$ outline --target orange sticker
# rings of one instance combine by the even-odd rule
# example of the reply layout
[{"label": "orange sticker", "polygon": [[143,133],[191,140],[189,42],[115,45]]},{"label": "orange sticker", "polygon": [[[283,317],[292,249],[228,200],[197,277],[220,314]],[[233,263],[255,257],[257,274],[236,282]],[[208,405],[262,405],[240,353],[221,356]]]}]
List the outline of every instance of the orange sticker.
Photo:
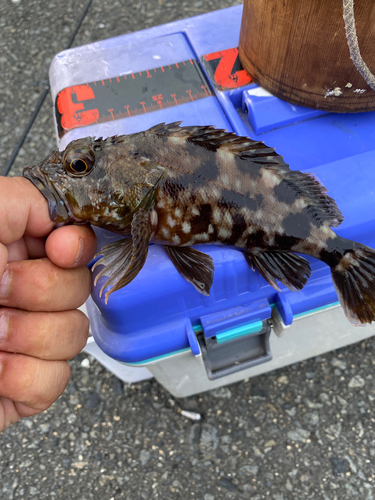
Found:
[{"label": "orange sticker", "polygon": [[202,62],[214,84],[222,90],[238,88],[251,83],[252,80],[250,76],[243,68],[240,62],[239,57],[238,48],[232,48],[204,55],[202,58]]},{"label": "orange sticker", "polygon": [[76,85],[62,90],[57,97],[57,108],[60,115],[60,124],[63,129],[67,130],[92,124],[96,122],[99,117],[99,113],[98,109],[84,110],[85,106],[83,101],[94,99],[95,95],[93,89],[87,85]]}]

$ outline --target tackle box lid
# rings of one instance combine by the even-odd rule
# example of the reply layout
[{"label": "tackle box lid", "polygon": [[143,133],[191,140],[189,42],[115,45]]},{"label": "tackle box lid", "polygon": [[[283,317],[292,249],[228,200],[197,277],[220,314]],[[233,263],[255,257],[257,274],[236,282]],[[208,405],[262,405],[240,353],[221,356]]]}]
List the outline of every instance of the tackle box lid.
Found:
[{"label": "tackle box lid", "polygon": [[[338,235],[375,247],[375,112],[352,114],[335,114],[294,106],[273,96],[252,82],[240,64],[237,50],[242,10],[241,5],[226,9],[67,50],[56,55],[51,64],[50,77],[52,95],[55,106],[55,122],[59,148],[63,149],[71,140],[83,137],[135,133],[162,122],[182,121],[184,125],[213,125],[264,142],[281,154],[292,169],[311,173],[324,184],[346,218],[335,231]],[[100,347],[113,358],[131,364],[151,362],[189,350],[195,355],[201,355],[203,347],[222,344],[229,349],[229,342],[239,342],[239,337],[262,336],[263,350],[258,359],[270,359],[266,328],[267,318],[276,314],[283,325],[290,325],[295,318],[336,305],[337,301],[328,266],[308,256],[313,274],[302,291],[291,292],[280,284],[281,292],[274,290],[258,273],[251,270],[240,251],[225,247],[205,245],[197,247],[212,256],[215,264],[215,276],[210,296],[204,297],[182,278],[160,245],[150,245],[147,261],[139,275],[127,286],[111,295],[107,305],[98,294],[105,277],[93,288],[88,308],[93,334]],[[119,237],[97,228],[98,248]],[[232,354],[231,362],[241,365],[236,356]]]}]

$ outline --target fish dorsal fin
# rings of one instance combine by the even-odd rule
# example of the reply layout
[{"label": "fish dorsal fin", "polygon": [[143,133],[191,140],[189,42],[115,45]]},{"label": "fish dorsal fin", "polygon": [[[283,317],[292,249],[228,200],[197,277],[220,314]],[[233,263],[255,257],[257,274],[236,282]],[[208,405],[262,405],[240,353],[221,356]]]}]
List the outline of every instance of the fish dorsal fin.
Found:
[{"label": "fish dorsal fin", "polygon": [[[289,170],[288,172],[284,172],[280,175],[281,181],[279,185],[274,189],[279,201],[291,204],[298,198],[302,198],[308,205],[307,206],[318,227],[324,222],[327,221],[331,227],[336,227],[341,224],[344,218],[334,199],[327,195],[327,189],[311,174]],[[267,166],[268,169],[279,172],[271,166]]]},{"label": "fish dorsal fin", "polygon": [[194,126],[180,127],[181,121],[168,124],[161,123],[145,131],[145,134],[152,134],[165,137],[177,137],[199,146],[207,150],[215,152],[219,149],[223,149],[242,159],[250,159],[255,163],[259,163],[260,168],[265,164],[277,165],[284,170],[289,170],[288,166],[285,162],[282,156],[278,155],[273,148],[266,146],[262,141],[254,141],[247,137],[242,136],[238,136],[234,133],[226,130],[216,128],[212,126]]},{"label": "fish dorsal fin", "polygon": [[162,123],[147,130],[144,134],[153,134],[158,136],[179,138],[213,152],[223,149],[244,161],[244,165],[249,164],[261,169],[266,169],[277,175],[281,181],[275,189],[280,200],[292,203],[298,198],[303,198],[311,209],[311,212],[317,223],[327,221],[333,227],[337,227],[343,221],[343,217],[334,200],[326,194],[328,190],[311,175],[298,171],[292,171],[282,157],[276,153],[274,148],[270,148],[260,141],[254,141],[246,137],[241,137],[222,129],[217,129],[212,126],[196,126],[180,127],[181,121],[168,124]]}]

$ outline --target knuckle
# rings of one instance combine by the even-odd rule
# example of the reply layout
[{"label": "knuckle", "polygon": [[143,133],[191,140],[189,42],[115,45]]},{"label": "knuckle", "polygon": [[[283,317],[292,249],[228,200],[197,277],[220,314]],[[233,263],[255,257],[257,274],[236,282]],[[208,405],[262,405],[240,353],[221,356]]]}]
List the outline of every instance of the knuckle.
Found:
[{"label": "knuckle", "polygon": [[48,371],[50,376],[48,384],[46,385],[45,370],[35,377],[31,390],[33,397],[33,407],[43,410],[49,407],[63,392],[68,382],[70,375],[70,368],[67,362],[63,361],[43,361],[44,367],[46,368],[48,362]]},{"label": "knuckle", "polygon": [[43,304],[49,301],[53,292],[58,284],[59,280],[59,275],[57,270],[47,259],[43,259],[43,262],[37,264],[33,274],[32,272],[32,285],[30,288],[33,298],[38,302]]},{"label": "knuckle", "polygon": [[81,274],[82,272],[81,278],[84,283],[85,289],[85,293],[88,293],[88,295],[91,291],[91,287],[92,281],[91,276],[91,272],[88,268],[84,267],[82,268],[80,268]]},{"label": "knuckle", "polygon": [[38,327],[38,334],[33,336],[33,346],[34,350],[42,355],[44,359],[49,359],[53,358],[54,352],[54,341],[59,333],[57,328],[55,315],[52,313],[47,314],[43,314],[43,317],[39,320]]},{"label": "knuckle", "polygon": [[90,270],[87,268],[77,268],[76,271],[77,272],[76,277],[76,284],[74,305],[71,307],[79,307],[84,304],[90,295],[92,283]]},{"label": "knuckle", "polygon": [[70,349],[70,356],[73,357],[79,353],[86,345],[89,334],[89,321],[86,315],[82,312],[78,310],[75,310],[74,313],[76,316],[76,321],[74,321],[74,331],[72,331],[72,335],[74,340]]},{"label": "knuckle", "polygon": [[82,338],[80,349],[81,350],[84,348],[87,342],[88,336],[89,338],[89,333],[90,325],[88,317],[85,314],[81,313],[83,317],[82,324],[82,330],[81,340]]},{"label": "knuckle", "polygon": [[85,340],[86,341],[88,337],[89,333],[89,329],[90,325],[88,317],[81,311],[78,310],[77,312],[79,313],[80,325],[79,325],[82,336]]}]

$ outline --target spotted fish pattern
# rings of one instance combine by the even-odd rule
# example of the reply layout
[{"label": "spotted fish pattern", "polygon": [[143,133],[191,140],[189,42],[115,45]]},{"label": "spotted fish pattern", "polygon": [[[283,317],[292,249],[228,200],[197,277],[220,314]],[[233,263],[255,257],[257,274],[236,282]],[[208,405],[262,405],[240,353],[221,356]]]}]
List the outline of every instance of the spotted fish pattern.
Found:
[{"label": "spotted fish pattern", "polygon": [[292,290],[301,290],[311,273],[308,261],[294,252],[315,256],[330,266],[335,287],[347,317],[354,324],[369,323],[375,319],[375,290],[372,281],[375,269],[375,253],[373,249],[338,236],[331,230],[342,222],[343,217],[334,200],[327,194],[327,190],[311,175],[291,170],[282,157],[264,143],[211,127],[180,127],[181,121],[170,124],[160,124],[140,133],[103,139],[86,138],[72,141],[63,152],[56,151],[39,165],[24,170],[24,175],[36,185],[48,200],[51,218],[59,225],[70,223],[90,223],[125,235],[124,239],[104,247],[95,266],[104,266],[97,276],[96,281],[102,276],[110,277],[101,290],[111,287],[106,294],[106,301],[112,292],[126,285],[138,274],[146,259],[149,241],[163,245],[179,272],[202,294],[209,295],[214,273],[214,264],[210,256],[190,247],[204,243],[227,245],[241,250],[252,269],[256,269],[278,291],[280,282]]}]

